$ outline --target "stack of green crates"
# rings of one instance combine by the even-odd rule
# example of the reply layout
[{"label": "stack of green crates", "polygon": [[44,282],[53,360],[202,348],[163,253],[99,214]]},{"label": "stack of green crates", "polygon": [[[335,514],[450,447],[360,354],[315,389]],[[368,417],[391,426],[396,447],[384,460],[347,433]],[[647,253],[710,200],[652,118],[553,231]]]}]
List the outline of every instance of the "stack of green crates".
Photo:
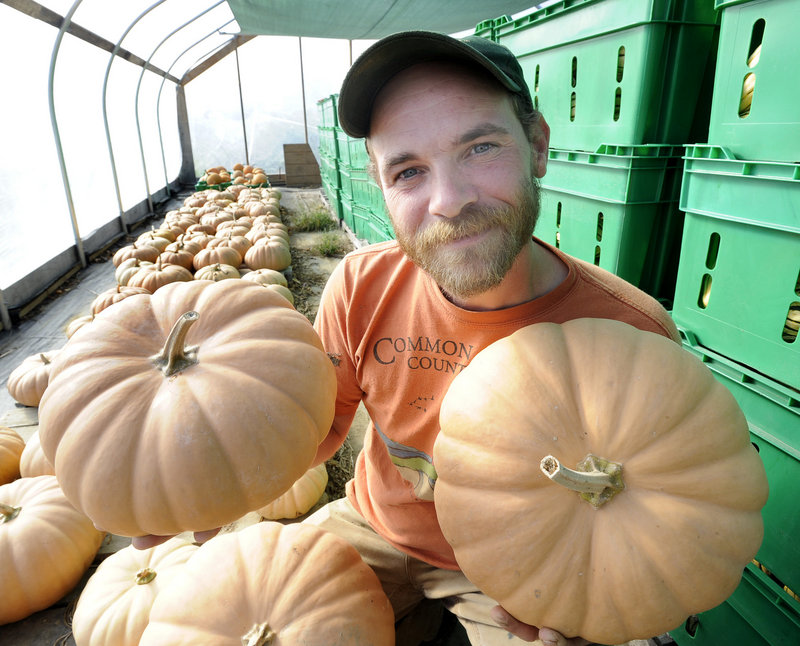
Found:
[{"label": "stack of green crates", "polygon": [[753,564],[748,567],[738,589],[723,605],[690,619],[684,626],[670,634],[680,646],[732,643],[775,646],[800,644],[800,500],[796,494],[800,477],[800,179],[800,115],[788,79],[796,79],[800,50],[800,8],[795,0],[715,0],[721,15],[719,45],[707,144],[687,147],[680,201],[685,221],[672,315],[682,332],[685,348],[701,357],[735,396],[747,418],[753,442],[764,461],[771,493],[764,511],[765,537]]},{"label": "stack of green crates", "polygon": [[337,95],[331,95],[317,101],[320,117],[318,129],[319,137],[320,171],[323,189],[334,213],[339,221],[343,221],[343,209],[341,201],[341,187],[338,169],[338,148],[336,135],[338,128]]},{"label": "stack of green crates", "polygon": [[332,95],[318,102],[321,113],[319,130],[320,140],[321,173],[325,192],[340,221],[347,226],[356,237],[369,243],[374,243],[394,239],[394,234],[379,187],[369,175],[367,169],[369,160],[364,139],[352,138],[339,127],[336,113],[337,95]]},{"label": "stack of green crates", "polygon": [[476,33],[507,46],[520,62],[536,106],[551,127],[549,167],[542,181],[542,213],[536,235],[574,256],[607,268],[670,305],[675,282],[677,249],[680,244],[682,220],[677,201],[684,143],[705,139],[711,98],[706,73],[713,68],[718,20],[711,0],[562,0],[512,21],[506,16],[479,24]]}]

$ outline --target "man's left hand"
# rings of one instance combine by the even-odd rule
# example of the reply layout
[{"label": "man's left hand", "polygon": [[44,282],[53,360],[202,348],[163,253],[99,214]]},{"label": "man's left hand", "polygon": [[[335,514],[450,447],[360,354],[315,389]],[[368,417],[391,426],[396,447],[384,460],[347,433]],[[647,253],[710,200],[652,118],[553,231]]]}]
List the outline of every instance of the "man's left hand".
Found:
[{"label": "man's left hand", "polygon": [[568,639],[558,632],[552,629],[544,627],[540,628],[522,622],[516,619],[500,606],[495,606],[491,612],[492,619],[500,626],[504,628],[522,640],[531,642],[540,640],[544,646],[585,646],[590,643],[588,640],[578,637]]}]

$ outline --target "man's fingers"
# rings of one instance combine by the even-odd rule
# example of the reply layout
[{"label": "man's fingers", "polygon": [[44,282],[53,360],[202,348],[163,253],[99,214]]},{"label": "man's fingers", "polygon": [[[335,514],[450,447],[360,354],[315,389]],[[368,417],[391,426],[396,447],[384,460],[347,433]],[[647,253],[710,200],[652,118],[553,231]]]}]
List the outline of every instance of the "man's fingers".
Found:
[{"label": "man's fingers", "polygon": [[171,536],[143,535],[145,536],[133,537],[132,540],[132,545],[137,549],[144,550],[162,544],[171,538]]}]

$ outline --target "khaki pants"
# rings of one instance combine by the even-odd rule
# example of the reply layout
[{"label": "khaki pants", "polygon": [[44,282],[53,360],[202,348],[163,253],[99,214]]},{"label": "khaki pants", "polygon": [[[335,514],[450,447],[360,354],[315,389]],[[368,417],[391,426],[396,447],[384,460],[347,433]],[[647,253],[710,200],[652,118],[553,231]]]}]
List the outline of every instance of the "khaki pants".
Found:
[{"label": "khaki pants", "polygon": [[[425,634],[426,626],[403,626],[403,618],[413,619],[412,611],[427,600],[440,600],[446,608],[456,616],[465,629],[471,644],[475,646],[515,646],[529,643],[515,637],[494,623],[489,613],[496,603],[478,590],[461,572],[437,568],[397,550],[376,533],[346,499],[342,498],[326,505],[303,522],[316,525],[340,536],[356,547],[364,560],[376,572],[393,607],[398,625],[398,646],[413,646],[423,639],[433,637]],[[424,624],[426,619],[423,615],[418,622]]]}]

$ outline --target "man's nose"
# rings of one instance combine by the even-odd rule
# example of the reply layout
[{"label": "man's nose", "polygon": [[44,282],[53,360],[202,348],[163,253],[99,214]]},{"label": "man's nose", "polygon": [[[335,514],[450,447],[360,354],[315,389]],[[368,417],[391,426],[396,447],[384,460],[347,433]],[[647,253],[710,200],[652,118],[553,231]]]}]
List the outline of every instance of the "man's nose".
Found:
[{"label": "man's nose", "polygon": [[473,204],[478,201],[479,193],[476,186],[465,175],[454,170],[435,172],[431,187],[431,193],[429,203],[429,210],[431,215],[448,218],[457,217],[467,205]]}]

